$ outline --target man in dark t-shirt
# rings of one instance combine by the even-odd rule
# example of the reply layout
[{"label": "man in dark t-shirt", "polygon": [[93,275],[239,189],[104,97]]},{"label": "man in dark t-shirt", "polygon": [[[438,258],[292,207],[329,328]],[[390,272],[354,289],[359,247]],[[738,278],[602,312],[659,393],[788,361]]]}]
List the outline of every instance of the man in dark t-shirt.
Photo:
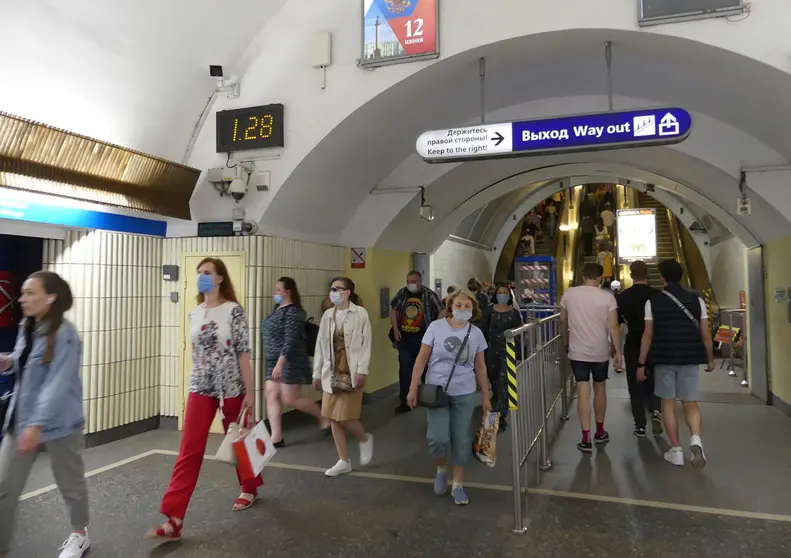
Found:
[{"label": "man in dark t-shirt", "polygon": [[647,424],[646,409],[652,414],[652,430],[655,437],[663,433],[659,399],[654,393],[654,375],[650,362],[646,369],[646,380],[642,382],[637,381],[637,367],[641,341],[645,326],[645,303],[658,291],[648,285],[648,267],[642,260],[631,263],[630,270],[633,285],[617,297],[619,316],[627,325],[628,330],[624,347],[624,356],[631,407],[634,419],[634,434],[638,437],[645,437]]},{"label": "man in dark t-shirt", "polygon": [[406,287],[400,289],[390,302],[391,333],[392,339],[398,351],[399,365],[400,401],[395,413],[399,414],[409,412],[410,408],[406,401],[412,378],[413,370],[417,356],[420,351],[423,336],[429,324],[438,318],[442,305],[438,295],[433,291],[423,286],[420,272],[413,270],[408,273]]}]

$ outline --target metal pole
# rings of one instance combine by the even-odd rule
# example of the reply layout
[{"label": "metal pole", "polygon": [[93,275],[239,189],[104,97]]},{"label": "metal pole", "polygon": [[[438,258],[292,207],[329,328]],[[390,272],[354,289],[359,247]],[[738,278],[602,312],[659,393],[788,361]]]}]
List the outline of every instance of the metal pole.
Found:
[{"label": "metal pole", "polygon": [[608,101],[609,111],[613,111],[613,94],[612,71],[612,43],[608,40],[605,44],[605,53],[607,72],[607,87]]},{"label": "metal pole", "polygon": [[480,116],[481,124],[485,124],[485,83],[486,79],[485,58],[481,57],[479,60],[480,93]]},{"label": "metal pole", "polygon": [[[522,490],[520,472],[521,453],[520,448],[520,435],[519,421],[511,419],[512,467],[514,519],[513,533],[521,534],[526,531],[522,514]],[[505,332],[506,336],[507,391],[508,397],[509,413],[512,417],[518,410],[518,401],[516,359],[516,345],[512,333]]]},{"label": "metal pole", "polygon": [[545,332],[546,324],[539,324],[539,337],[538,346],[536,352],[538,356],[539,390],[540,418],[542,426],[539,441],[539,462],[538,466],[540,470],[545,471],[550,469],[552,464],[549,458],[548,439],[548,427],[547,402],[545,372],[545,357],[544,353],[546,345]]},{"label": "metal pole", "polygon": [[730,362],[728,375],[731,377],[736,377],[735,366],[735,349],[733,325],[733,313],[729,311],[727,313],[727,320],[729,332],[730,346],[730,353],[729,358]]},{"label": "metal pole", "polygon": [[562,355],[555,361],[558,368],[560,377],[561,385],[561,421],[567,421],[570,419],[569,412],[569,400],[568,379],[565,372],[565,360]]}]

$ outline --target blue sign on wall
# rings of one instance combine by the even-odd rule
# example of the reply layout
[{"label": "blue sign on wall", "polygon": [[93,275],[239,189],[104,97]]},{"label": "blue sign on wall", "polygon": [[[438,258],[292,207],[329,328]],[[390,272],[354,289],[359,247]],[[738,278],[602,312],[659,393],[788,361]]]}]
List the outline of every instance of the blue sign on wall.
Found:
[{"label": "blue sign on wall", "polygon": [[21,199],[6,197],[0,193],[0,219],[8,219],[48,224],[60,226],[105,230],[109,231],[165,237],[166,233],[167,222],[143,218],[74,208],[32,203]]},{"label": "blue sign on wall", "polygon": [[480,125],[466,128],[439,130],[424,133],[417,140],[417,152],[427,162],[444,162],[565,152],[598,150],[680,143],[688,137],[692,128],[692,117],[686,110],[679,108],[660,108],[589,114],[554,118]]}]

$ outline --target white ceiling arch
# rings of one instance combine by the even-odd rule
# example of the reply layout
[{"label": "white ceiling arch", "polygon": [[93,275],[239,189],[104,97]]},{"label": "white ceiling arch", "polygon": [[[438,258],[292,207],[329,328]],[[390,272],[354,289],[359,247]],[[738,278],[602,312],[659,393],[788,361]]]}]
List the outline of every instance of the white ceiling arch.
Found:
[{"label": "white ceiling arch", "polygon": [[[526,185],[581,175],[610,175],[641,182],[652,183],[698,205],[735,234],[748,246],[758,245],[769,239],[791,235],[791,224],[773,207],[753,193],[753,215],[746,217],[736,217],[727,207],[731,205],[735,208],[738,190],[736,179],[683,153],[672,149],[657,147],[615,152],[605,152],[466,163],[445,174],[427,189],[426,201],[435,206],[436,219],[430,223],[419,219],[419,200],[413,200],[404,207],[385,229],[376,244],[393,249],[431,252],[437,248],[465,217],[481,206]],[[660,170],[667,168],[687,169],[685,173],[669,176]],[[537,194],[536,204],[542,198]],[[431,195],[432,190],[440,195]]]},{"label": "white ceiling arch", "polygon": [[[604,30],[577,30],[541,34],[495,43],[438,61],[379,94],[338,125],[301,162],[268,203],[261,229],[271,235],[293,227],[295,209],[313,217],[300,228],[305,235],[321,236],[337,243],[371,244],[378,237],[395,246],[381,230],[409,200],[403,195],[396,203],[378,204],[386,213],[362,216],[359,211],[371,212],[367,197],[372,189],[424,186],[431,205],[442,205],[446,199],[470,196],[463,174],[477,174],[469,163],[460,166],[462,174],[447,173],[460,182],[441,191],[435,188],[445,167],[427,170],[427,165],[406,162],[414,153],[414,140],[422,131],[462,125],[479,117],[478,56],[487,56],[487,122],[501,119],[495,116],[512,107],[530,107],[529,111],[507,117],[533,117],[607,110],[602,44],[609,39],[614,43],[613,74],[617,108],[630,108],[644,104],[683,106],[697,118],[691,137],[679,147],[681,159],[666,153],[674,150],[624,150],[607,159],[651,171],[698,188],[707,181],[694,180],[692,175],[709,173],[714,182],[725,186],[723,193],[735,198],[736,182],[741,164],[782,164],[791,154],[791,129],[783,132],[777,124],[777,113],[791,112],[791,97],[779,93],[791,89],[791,76],[756,60],[696,42],[639,33]],[[475,190],[505,175],[494,170],[487,176],[479,175]],[[542,166],[570,160],[544,158],[531,160],[531,165]],[[380,228],[366,230],[356,225],[364,218]],[[346,234],[338,234],[338,223],[350,224]],[[749,83],[772,83],[758,89]],[[714,174],[695,167],[713,167]],[[646,152],[657,158],[652,161],[644,159]],[[791,216],[791,207],[779,209]],[[578,157],[572,162],[587,162]]]}]

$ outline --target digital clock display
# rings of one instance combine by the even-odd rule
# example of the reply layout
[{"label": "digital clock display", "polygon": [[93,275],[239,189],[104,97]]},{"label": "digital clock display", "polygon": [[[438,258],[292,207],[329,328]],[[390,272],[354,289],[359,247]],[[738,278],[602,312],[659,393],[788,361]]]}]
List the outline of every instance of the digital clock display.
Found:
[{"label": "digital clock display", "polygon": [[284,104],[272,104],[270,105],[216,112],[217,146],[216,152],[221,153],[228,153],[237,151],[278,147],[284,147]]}]

